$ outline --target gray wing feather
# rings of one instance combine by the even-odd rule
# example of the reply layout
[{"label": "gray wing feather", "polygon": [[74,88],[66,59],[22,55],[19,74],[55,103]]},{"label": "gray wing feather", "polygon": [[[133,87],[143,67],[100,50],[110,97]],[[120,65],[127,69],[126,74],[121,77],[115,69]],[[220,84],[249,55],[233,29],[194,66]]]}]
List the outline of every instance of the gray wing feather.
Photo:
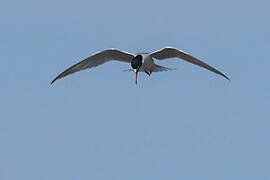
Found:
[{"label": "gray wing feather", "polygon": [[188,62],[202,67],[220,75],[224,77],[229,80],[230,80],[228,77],[216,69],[196,58],[180,50],[170,47],[166,47],[162,49],[161,49],[150,54],[151,57],[161,60],[169,58],[175,58],[177,57],[184,60]]},{"label": "gray wing feather", "polygon": [[104,64],[104,63],[109,61],[114,60],[130,63],[134,57],[134,55],[129,53],[125,52],[115,49],[108,49],[96,53],[85,59],[70,67],[56,77],[51,83],[51,84],[55,82],[56,80],[64,77],[68,75],[85,69],[95,67]]}]

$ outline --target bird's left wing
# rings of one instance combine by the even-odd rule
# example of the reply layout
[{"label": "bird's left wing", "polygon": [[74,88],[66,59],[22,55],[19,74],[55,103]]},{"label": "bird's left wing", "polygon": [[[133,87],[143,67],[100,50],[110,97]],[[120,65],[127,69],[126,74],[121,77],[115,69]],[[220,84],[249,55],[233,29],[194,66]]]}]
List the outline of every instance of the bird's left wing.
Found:
[{"label": "bird's left wing", "polygon": [[151,57],[161,60],[169,58],[176,58],[176,57],[184,60],[188,62],[202,67],[207,69],[224,77],[229,80],[230,80],[227,76],[213,67],[212,67],[206,63],[205,63],[198,59],[182,51],[171,47],[166,47],[162,49],[161,49],[150,54]]},{"label": "bird's left wing", "polygon": [[82,70],[89,68],[95,67],[103,64],[106,62],[113,60],[115,60],[129,63],[133,60],[134,56],[135,55],[126,52],[115,49],[108,49],[96,53],[85,59],[70,67],[56,77],[51,83],[51,84],[55,82],[56,80],[64,77],[68,75],[76,72]]}]

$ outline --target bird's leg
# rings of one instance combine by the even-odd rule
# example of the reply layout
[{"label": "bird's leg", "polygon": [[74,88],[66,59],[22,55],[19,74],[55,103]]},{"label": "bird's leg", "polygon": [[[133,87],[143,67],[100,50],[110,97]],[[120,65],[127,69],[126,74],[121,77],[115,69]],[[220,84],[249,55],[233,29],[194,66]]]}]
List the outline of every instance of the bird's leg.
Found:
[{"label": "bird's leg", "polygon": [[148,74],[150,76],[152,72],[150,69],[149,73],[147,70],[144,70],[146,74]]}]

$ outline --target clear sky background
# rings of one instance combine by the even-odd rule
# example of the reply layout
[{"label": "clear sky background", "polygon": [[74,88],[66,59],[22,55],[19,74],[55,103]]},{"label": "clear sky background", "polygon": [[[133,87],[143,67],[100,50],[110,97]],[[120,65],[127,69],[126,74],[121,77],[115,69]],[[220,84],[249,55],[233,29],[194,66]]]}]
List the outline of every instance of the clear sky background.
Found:
[{"label": "clear sky background", "polygon": [[[187,0],[148,1],[138,0],[134,1],[120,0],[111,1],[99,0],[79,0],[75,1],[59,0],[36,1],[32,0],[3,0],[0,7],[0,63],[1,67],[0,80],[0,113],[0,180],[60,180],[98,179],[115,180],[161,180],[168,179],[209,180],[270,179],[270,88],[269,77],[270,23],[269,1],[231,0],[222,1],[214,0],[197,1]],[[173,46],[183,50],[201,59],[225,73],[233,81],[228,81],[224,78],[204,69],[177,59],[172,59],[156,63],[179,69],[171,72],[153,73],[150,78],[144,74],[139,74],[139,85],[134,85],[134,74],[123,70],[129,68],[130,64],[111,62],[97,68],[80,72],[57,81],[52,85],[48,84],[55,76],[71,65],[99,50],[114,47],[133,53],[142,52],[151,52],[164,46]]]}]

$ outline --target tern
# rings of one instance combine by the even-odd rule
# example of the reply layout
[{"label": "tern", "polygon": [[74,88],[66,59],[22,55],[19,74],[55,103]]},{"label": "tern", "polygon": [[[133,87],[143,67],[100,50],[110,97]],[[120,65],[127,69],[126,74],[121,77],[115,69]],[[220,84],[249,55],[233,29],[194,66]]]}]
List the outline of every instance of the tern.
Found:
[{"label": "tern", "polygon": [[133,54],[126,52],[113,48],[108,49],[98,52],[70,67],[60,74],[55,78],[51,82],[51,84],[57,80],[71,74],[76,72],[82,70],[95,67],[103,64],[106,62],[114,60],[122,62],[130,63],[131,68],[126,71],[135,71],[135,84],[137,84],[137,80],[138,72],[144,72],[150,76],[152,72],[156,72],[172,70],[172,68],[165,67],[155,64],[154,59],[161,60],[172,58],[179,58],[184,60],[188,62],[202,67],[217,74],[222,76],[227,79],[230,80],[227,76],[218,70],[204,62],[196,58],[181,50],[171,47],[165,47],[161,49],[151,53],[147,53]]}]

